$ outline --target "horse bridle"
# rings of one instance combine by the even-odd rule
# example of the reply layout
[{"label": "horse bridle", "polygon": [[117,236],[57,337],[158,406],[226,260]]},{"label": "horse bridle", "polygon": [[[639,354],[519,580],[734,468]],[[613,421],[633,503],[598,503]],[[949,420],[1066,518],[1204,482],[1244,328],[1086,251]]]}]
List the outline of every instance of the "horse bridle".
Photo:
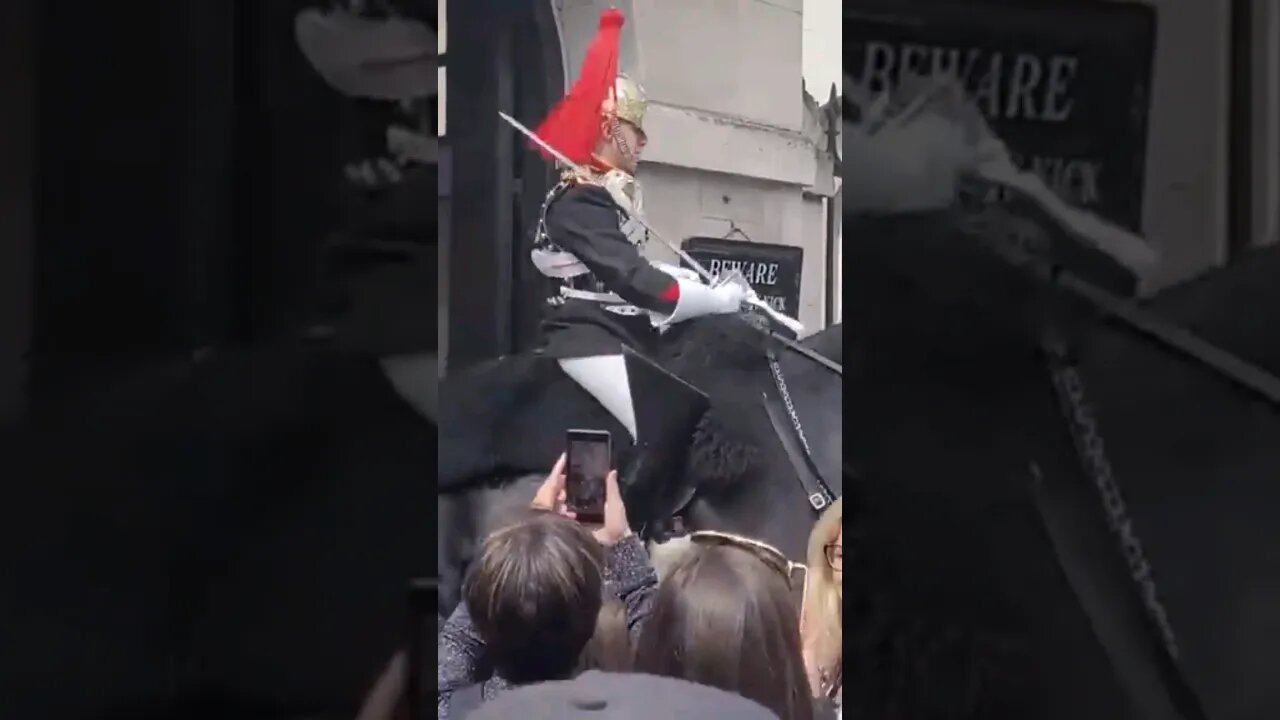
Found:
[{"label": "horse bridle", "polygon": [[[842,378],[843,372],[843,365],[830,359],[790,338],[783,335],[768,327],[761,328],[753,323],[748,318],[747,323],[760,330],[770,337],[779,342],[782,346],[787,348]],[[769,321],[766,317],[763,322],[768,323]]]},{"label": "horse bridle", "polygon": [[774,430],[793,468],[810,505],[816,514],[821,514],[837,497],[816,467],[802,423],[796,410],[782,369],[774,350],[770,347],[766,352],[768,362],[775,389],[782,403],[782,407],[776,402],[772,401],[767,392],[762,393],[762,402]]},{"label": "horse bridle", "polygon": [[[1179,666],[1179,647],[1164,606],[1160,600],[1150,564],[1134,529],[1103,439],[1097,416],[1087,396],[1085,383],[1062,330],[1050,324],[1042,333],[1041,346],[1061,418],[1067,428],[1079,466],[1096,490],[1105,514],[1106,524],[1117,543],[1132,584],[1131,604],[1139,606],[1138,614],[1144,617],[1150,644],[1161,657],[1157,660],[1158,671],[1169,692],[1169,700],[1184,720],[1203,720],[1206,716],[1200,700]],[[1034,461],[1031,466],[1038,509],[1044,526],[1056,543],[1053,527],[1074,524],[1054,503],[1043,500],[1041,487],[1046,480]],[[1067,574],[1086,572],[1055,548]],[[1098,638],[1109,652],[1124,652],[1110,635],[1099,634]]]},{"label": "horse bridle", "polygon": [[[820,515],[838,497],[832,490],[817,468],[813,460],[803,425],[796,410],[775,351],[770,347],[766,352],[775,391],[781,403],[771,398],[768,392],[762,392],[761,400],[773,430],[784,450],[811,507],[815,513]],[[673,515],[677,515],[686,509],[696,494],[696,489],[691,491],[676,503]],[[846,473],[851,472],[847,462],[843,468]]]}]

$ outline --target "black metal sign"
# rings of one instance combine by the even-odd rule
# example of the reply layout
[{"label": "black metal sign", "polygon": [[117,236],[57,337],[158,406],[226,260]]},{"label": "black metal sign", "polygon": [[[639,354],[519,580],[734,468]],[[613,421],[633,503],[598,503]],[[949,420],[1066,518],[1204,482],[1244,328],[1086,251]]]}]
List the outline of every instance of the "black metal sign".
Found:
[{"label": "black metal sign", "polygon": [[875,95],[896,85],[905,74],[953,74],[961,78],[975,103],[1014,155],[1015,162],[1039,174],[1066,200],[1134,230],[1140,230],[1156,11],[1147,5],[1106,0],[1048,0],[1028,3],[1005,0],[862,0],[844,5],[844,72]]},{"label": "black metal sign", "polygon": [[784,315],[798,319],[799,311],[801,274],[803,262],[803,249],[798,247],[718,238],[694,237],[683,241],[683,249],[713,275],[728,271],[738,270],[762,299]]}]

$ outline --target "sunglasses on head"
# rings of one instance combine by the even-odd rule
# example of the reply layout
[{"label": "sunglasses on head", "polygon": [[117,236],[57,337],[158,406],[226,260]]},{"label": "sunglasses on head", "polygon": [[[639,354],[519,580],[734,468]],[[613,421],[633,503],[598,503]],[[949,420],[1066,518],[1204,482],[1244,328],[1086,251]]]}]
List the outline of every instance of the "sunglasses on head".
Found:
[{"label": "sunglasses on head", "polygon": [[766,543],[739,535],[717,531],[702,530],[693,532],[689,536],[690,541],[696,544],[710,546],[724,546],[737,548],[749,552],[783,577],[791,590],[800,590],[804,588],[807,570],[804,564],[791,562],[782,551]]}]

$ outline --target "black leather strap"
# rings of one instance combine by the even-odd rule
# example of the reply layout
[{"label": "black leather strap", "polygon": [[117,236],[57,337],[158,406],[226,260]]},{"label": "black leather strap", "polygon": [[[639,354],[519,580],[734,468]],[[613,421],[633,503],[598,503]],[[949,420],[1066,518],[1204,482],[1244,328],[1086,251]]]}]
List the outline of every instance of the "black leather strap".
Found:
[{"label": "black leather strap", "polygon": [[836,499],[820,475],[802,444],[788,417],[787,413],[780,400],[771,397],[769,393],[762,393],[762,402],[775,433],[779,440],[814,511],[820,513]]},{"label": "black leather strap", "polygon": [[[1044,475],[1036,464],[1031,465],[1034,502],[1059,562],[1095,628],[1132,700],[1152,717],[1175,717],[1185,720],[1206,720],[1205,709],[1178,662],[1176,644],[1155,591],[1155,584],[1135,534],[1129,543],[1122,542],[1123,552],[1112,550],[1122,526],[1130,526],[1093,412],[1087,401],[1084,385],[1061,334],[1051,327],[1043,334],[1042,349],[1060,411],[1082,473],[1100,494],[1110,516],[1085,525],[1063,504],[1082,494],[1064,484],[1060,473]],[[1088,533],[1094,552],[1079,552],[1087,538],[1080,533]],[[1128,567],[1118,569],[1122,556]],[[1126,569],[1130,575],[1128,583],[1122,580]],[[1108,502],[1107,494],[1117,495]]]}]

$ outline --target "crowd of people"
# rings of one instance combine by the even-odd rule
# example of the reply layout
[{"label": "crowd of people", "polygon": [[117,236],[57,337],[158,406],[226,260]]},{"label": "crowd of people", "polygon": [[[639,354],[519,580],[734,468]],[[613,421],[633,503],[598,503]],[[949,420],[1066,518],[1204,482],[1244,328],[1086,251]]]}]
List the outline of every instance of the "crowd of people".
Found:
[{"label": "crowd of people", "polygon": [[[810,533],[806,565],[793,564],[776,548],[750,538],[713,531],[694,531],[660,579],[645,545],[631,528],[615,470],[607,475],[603,522],[592,525],[579,521],[565,503],[565,457],[561,457],[525,509],[487,536],[464,584],[463,600],[441,627],[437,647],[438,719],[574,718],[586,711],[596,718],[719,718],[813,720],[842,717],[843,512],[841,499],[826,508]],[[357,720],[391,720],[406,717],[409,667],[404,653],[397,656],[369,695]]]},{"label": "crowd of people", "polygon": [[[774,717],[786,720],[840,717],[841,681],[842,507],[839,500],[822,514],[810,537],[807,572],[801,573],[776,549],[748,538],[713,532],[693,532],[685,551],[660,582],[645,546],[631,530],[615,473],[609,474],[603,523],[593,528],[577,521],[564,502],[564,458],[560,459],[520,518],[489,535],[466,582],[463,601],[443,626],[438,642],[438,718],[560,717],[553,708],[599,696],[598,703],[626,705],[633,697],[651,718],[662,703],[691,703],[668,709],[680,717]],[[705,688],[670,688],[655,676]]]}]

